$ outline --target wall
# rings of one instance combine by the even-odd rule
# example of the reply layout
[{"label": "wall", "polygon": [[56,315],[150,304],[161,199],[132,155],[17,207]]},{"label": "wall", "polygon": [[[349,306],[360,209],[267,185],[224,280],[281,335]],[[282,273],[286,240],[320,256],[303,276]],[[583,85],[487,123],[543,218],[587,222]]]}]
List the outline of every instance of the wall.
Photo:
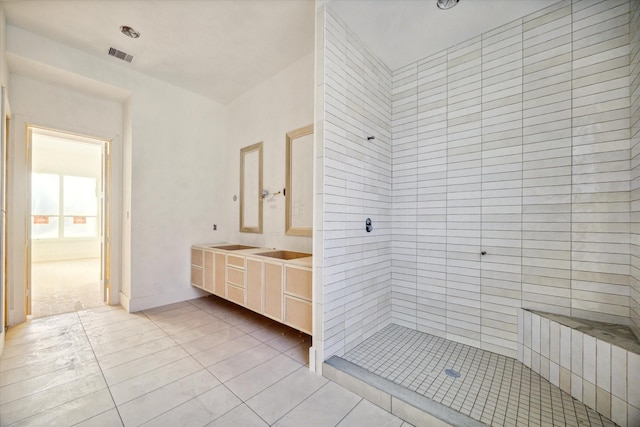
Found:
[{"label": "wall", "polygon": [[629,99],[628,95],[629,33],[629,0],[599,2],[567,0],[394,72],[393,195],[400,184],[406,193],[394,219],[393,321],[398,323],[514,357],[517,349],[517,308],[522,307],[623,324],[629,323]]},{"label": "wall", "polygon": [[630,75],[629,79],[630,87],[630,110],[631,154],[631,187],[630,197],[631,201],[630,242],[631,263],[630,292],[630,326],[640,340],[640,2],[632,1],[630,13],[630,50],[629,55]]},{"label": "wall", "polygon": [[[96,88],[103,98],[115,94],[120,98],[121,121],[131,125],[130,130],[120,128],[119,134],[124,135],[119,152],[114,151],[112,160],[120,165],[113,188],[112,215],[119,227],[112,227],[112,261],[123,266],[124,274],[112,269],[112,293],[122,298],[123,305],[133,311],[187,299],[201,295],[189,285],[189,246],[196,241],[212,241],[218,237],[211,231],[211,219],[220,217],[220,207],[215,203],[226,182],[224,159],[217,155],[216,147],[223,138],[224,109],[221,105],[201,96],[137,73],[110,58],[101,59],[10,25],[7,36],[8,50],[13,59],[20,59],[36,66],[31,69],[49,69],[71,76],[66,83],[83,88]],[[9,240],[14,254],[12,283],[23,283],[19,267],[24,263],[20,248],[23,240],[17,222],[12,227],[18,231]],[[14,180],[14,194],[24,194],[24,188],[20,188],[19,171],[14,169],[19,180]],[[39,108],[52,112],[57,108],[56,102],[43,103]],[[23,321],[22,313],[16,312],[11,316],[14,323]],[[23,139],[15,133],[13,143],[19,145]],[[35,107],[31,102],[22,113],[27,114]],[[20,199],[13,201],[16,206],[25,205]],[[123,259],[130,250],[130,259]]]},{"label": "wall", "polygon": [[[6,213],[3,205],[0,209],[0,227],[3,231],[0,240],[0,354],[2,354],[4,344],[5,318],[5,307],[7,290],[5,286],[7,272],[5,268],[5,263],[7,255],[4,247],[7,237],[4,229],[6,218]],[[8,68],[6,58],[6,22],[3,5],[0,3],[0,87],[6,88],[8,80]],[[0,158],[5,158],[7,143],[5,139],[5,118],[0,113]],[[7,184],[5,181],[5,169],[7,166],[2,161],[0,168],[0,192],[3,192],[0,196],[0,203],[4,204],[6,195],[4,192]],[[7,99],[3,92],[0,95],[4,98],[0,100],[0,105],[6,106]]]},{"label": "wall", "polygon": [[[320,309],[323,322],[321,337],[325,359],[334,354],[341,355],[390,322],[391,256],[391,189],[391,72],[347,28],[327,6],[319,10],[320,32],[317,43],[323,51],[322,63],[316,64],[316,69],[324,73],[316,81],[316,101],[321,111],[316,111],[316,123],[320,123],[321,133],[316,141],[316,174],[322,173],[322,178],[316,177],[317,198],[322,205],[322,218],[316,217],[315,228],[321,230],[322,242],[315,245],[324,253],[322,265],[314,264],[321,276],[316,273],[314,286],[323,290],[315,310]],[[370,234],[365,231],[365,221],[368,217],[372,219],[373,230]],[[367,141],[367,136],[374,136],[375,140]]]},{"label": "wall", "polygon": [[[269,195],[263,203],[263,234],[239,233],[239,201],[233,201],[233,195],[239,195],[239,185],[240,149],[258,142],[263,142],[263,187],[271,193],[282,191],[285,185],[286,159],[286,133],[313,123],[313,54],[309,54],[239,97],[227,105],[225,115],[226,136],[224,144],[217,147],[216,156],[226,159],[226,175],[224,193],[222,199],[226,217],[218,233],[220,241],[236,242],[255,246],[281,248],[305,252],[312,252],[312,239],[308,237],[285,236],[285,198],[282,193],[273,198]],[[220,218],[210,218],[211,224],[222,221]]]},{"label": "wall", "polygon": [[[11,214],[9,221],[9,249],[10,283],[14,283],[10,290],[10,324],[21,323],[24,318],[24,305],[21,298],[23,291],[24,254],[23,247],[25,239],[24,221],[30,201],[27,196],[27,161],[25,157],[26,137],[26,124],[39,126],[82,135],[88,135],[107,140],[113,140],[112,147],[114,156],[122,155],[119,136],[122,130],[122,109],[120,103],[84,94],[58,84],[54,84],[16,74],[11,74],[10,81],[13,121],[10,151],[10,194],[9,203]],[[113,192],[112,211],[120,211],[119,201],[121,197],[120,162],[113,162],[112,178]],[[120,271],[119,257],[116,244],[112,247],[112,271],[118,276]],[[119,230],[119,220],[112,223],[112,229]]]}]

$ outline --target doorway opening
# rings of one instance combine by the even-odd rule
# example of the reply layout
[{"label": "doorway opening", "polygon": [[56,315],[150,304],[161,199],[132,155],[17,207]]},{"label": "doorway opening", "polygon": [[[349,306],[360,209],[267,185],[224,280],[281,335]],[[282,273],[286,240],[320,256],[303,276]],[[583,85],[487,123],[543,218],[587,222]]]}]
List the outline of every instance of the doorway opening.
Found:
[{"label": "doorway opening", "polygon": [[109,141],[29,126],[28,130],[30,161],[30,213],[28,225],[26,303],[27,314],[34,318],[98,307],[109,302],[108,215],[108,189]]}]

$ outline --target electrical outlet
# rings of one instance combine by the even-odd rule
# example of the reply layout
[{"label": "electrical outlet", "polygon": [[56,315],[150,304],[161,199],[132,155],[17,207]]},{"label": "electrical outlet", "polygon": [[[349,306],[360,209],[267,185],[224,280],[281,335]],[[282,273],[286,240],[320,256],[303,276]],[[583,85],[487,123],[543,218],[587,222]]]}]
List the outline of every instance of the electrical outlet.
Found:
[{"label": "electrical outlet", "polygon": [[216,231],[217,229],[217,224],[213,224],[213,231]]}]

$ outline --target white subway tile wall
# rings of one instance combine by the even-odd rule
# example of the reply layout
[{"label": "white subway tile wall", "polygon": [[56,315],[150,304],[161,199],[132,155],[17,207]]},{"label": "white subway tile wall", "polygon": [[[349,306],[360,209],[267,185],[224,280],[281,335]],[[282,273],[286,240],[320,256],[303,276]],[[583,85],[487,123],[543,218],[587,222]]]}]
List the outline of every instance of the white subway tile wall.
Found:
[{"label": "white subway tile wall", "polygon": [[582,1],[573,3],[572,114],[572,147],[573,153],[572,194],[571,315],[615,323],[629,323],[629,180],[630,153],[629,106],[629,0],[609,0],[604,2]]},{"label": "white subway tile wall", "polygon": [[[638,218],[640,194],[638,63],[640,14],[636,0],[566,0],[392,72],[326,7],[323,35],[322,84],[324,130],[322,166],[323,321],[324,358],[347,351],[390,322],[514,357],[518,355],[518,311],[520,307],[640,327],[640,228]],[[569,347],[561,347],[561,330],[549,325],[536,336],[536,357],[521,346],[522,357],[533,361],[552,382],[571,392]],[[586,394],[597,399],[595,362],[591,385]],[[374,220],[374,232],[364,233],[364,218]]]},{"label": "white subway tile wall", "polygon": [[[325,9],[323,27],[324,74],[322,78],[323,106],[323,164],[324,170],[322,190],[323,204],[322,238],[323,252],[323,329],[322,334],[325,358],[348,350],[389,323],[391,319],[391,193],[391,73],[351,32],[330,10]],[[365,218],[372,218],[373,232],[365,232]],[[375,136],[374,140],[367,140],[367,136]]]},{"label": "white subway tile wall", "polygon": [[[393,162],[393,270],[392,321],[396,323],[510,356],[517,357],[517,310],[521,307],[623,324],[629,324],[630,219],[629,40],[630,0],[580,1],[567,0],[393,72],[392,130]],[[550,330],[552,342],[541,358],[531,355],[532,363],[549,370],[551,380],[570,392],[570,349],[560,346],[570,331]],[[533,335],[534,347],[541,336]]]},{"label": "white subway tile wall", "polygon": [[630,231],[631,256],[630,269],[630,325],[637,337],[640,337],[640,1],[630,1],[630,52],[629,59],[630,75],[629,80],[630,86],[629,90],[630,96],[630,131],[631,157],[630,202],[631,206]]}]

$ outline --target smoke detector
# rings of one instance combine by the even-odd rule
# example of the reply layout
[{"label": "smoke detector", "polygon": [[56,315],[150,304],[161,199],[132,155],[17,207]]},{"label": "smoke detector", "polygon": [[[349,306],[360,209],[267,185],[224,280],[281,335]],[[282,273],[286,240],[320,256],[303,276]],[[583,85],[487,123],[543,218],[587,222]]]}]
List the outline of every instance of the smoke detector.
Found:
[{"label": "smoke detector", "polygon": [[117,58],[129,63],[131,63],[134,58],[133,56],[117,49],[110,47],[108,53],[109,55]]}]

